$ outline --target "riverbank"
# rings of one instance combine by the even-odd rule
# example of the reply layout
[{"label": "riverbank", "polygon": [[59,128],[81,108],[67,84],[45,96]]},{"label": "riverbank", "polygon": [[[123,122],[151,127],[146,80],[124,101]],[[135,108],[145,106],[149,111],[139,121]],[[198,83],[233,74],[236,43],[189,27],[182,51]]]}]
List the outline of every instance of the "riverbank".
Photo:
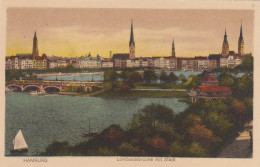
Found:
[{"label": "riverbank", "polygon": [[123,92],[113,91],[106,91],[97,95],[96,96],[96,97],[113,98],[127,97],[128,98],[140,98],[144,97],[149,98],[184,98],[188,97],[186,91],[169,91],[151,90],[137,90],[133,89],[128,92],[122,93]]},{"label": "riverbank", "polygon": [[53,76],[68,76],[73,75],[73,76],[88,75],[102,75],[105,73],[103,72],[84,72],[82,73],[48,73],[36,74],[38,78],[48,77]]},{"label": "riverbank", "polygon": [[71,92],[58,92],[58,95],[64,95],[73,96],[88,97],[95,96],[100,94],[104,92],[104,90],[101,90],[96,92],[85,94],[87,93],[83,93]]}]

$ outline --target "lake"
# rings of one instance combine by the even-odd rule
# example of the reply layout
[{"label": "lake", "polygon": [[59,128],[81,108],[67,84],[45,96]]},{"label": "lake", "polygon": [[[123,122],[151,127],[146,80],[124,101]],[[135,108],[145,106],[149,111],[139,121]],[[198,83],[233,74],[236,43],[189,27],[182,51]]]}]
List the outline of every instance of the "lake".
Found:
[{"label": "lake", "polygon": [[13,146],[12,141],[19,129],[22,129],[23,134],[29,148],[27,155],[36,155],[44,151],[48,145],[54,141],[67,141],[72,145],[89,139],[82,135],[89,130],[89,118],[91,122],[91,132],[100,131],[112,124],[120,124],[124,129],[131,120],[134,114],[145,106],[154,103],[164,104],[174,110],[175,115],[176,114],[183,111],[189,106],[186,103],[180,102],[178,98],[114,98],[86,97],[69,96],[61,95],[34,96],[21,92],[14,92],[10,93],[6,93],[6,117],[5,154],[10,155],[10,150]]}]

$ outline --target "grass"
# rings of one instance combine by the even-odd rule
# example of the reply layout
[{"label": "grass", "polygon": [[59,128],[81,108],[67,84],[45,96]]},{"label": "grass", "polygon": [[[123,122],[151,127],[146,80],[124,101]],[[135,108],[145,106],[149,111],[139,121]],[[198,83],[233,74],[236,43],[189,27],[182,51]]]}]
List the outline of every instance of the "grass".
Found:
[{"label": "grass", "polygon": [[110,97],[118,98],[122,97],[133,98],[143,97],[150,98],[172,98],[174,97],[179,98],[183,98],[188,97],[187,93],[186,92],[174,91],[147,91],[135,90],[131,90],[128,92],[123,92],[125,93],[114,91],[108,91],[98,94],[97,97],[102,97],[106,98]]}]

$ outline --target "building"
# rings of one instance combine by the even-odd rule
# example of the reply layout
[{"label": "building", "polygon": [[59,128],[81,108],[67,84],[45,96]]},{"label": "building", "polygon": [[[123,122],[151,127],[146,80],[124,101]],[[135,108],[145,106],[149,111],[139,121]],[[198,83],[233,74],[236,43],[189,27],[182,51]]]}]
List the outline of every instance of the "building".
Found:
[{"label": "building", "polygon": [[21,64],[20,69],[29,69],[33,68],[33,63],[32,59],[30,59],[25,57],[23,58],[22,58],[20,62]]},{"label": "building", "polygon": [[227,38],[226,30],[225,28],[225,33],[222,47],[222,55],[221,53],[222,57],[224,57],[228,56],[229,50],[229,46]]},{"label": "building", "polygon": [[220,67],[220,62],[221,54],[209,54],[208,58],[209,60],[210,65],[210,69],[214,69],[215,68]]},{"label": "building", "polygon": [[109,59],[104,59],[103,61],[102,59],[101,66],[103,68],[113,68],[113,61],[112,61]]},{"label": "building", "polygon": [[212,73],[208,72],[201,80],[201,85],[218,85],[218,81],[214,75]]},{"label": "building", "polygon": [[229,51],[229,52],[228,56],[222,57],[220,59],[220,67],[224,67],[233,68],[242,63],[242,58],[241,54],[238,54],[233,51]]},{"label": "building", "polygon": [[196,102],[202,100],[222,99],[226,98],[231,97],[232,93],[231,88],[227,86],[220,86],[218,85],[218,81],[212,73],[208,73],[202,78],[201,83],[201,85],[194,87],[190,89],[189,94],[190,99],[192,102]]},{"label": "building", "polygon": [[51,69],[57,68],[58,66],[57,60],[53,60],[48,62],[48,67]]},{"label": "building", "polygon": [[195,66],[194,70],[197,71],[201,71],[208,70],[209,68],[209,59],[207,57],[197,56],[194,58],[194,64],[195,62],[194,68]]},{"label": "building", "polygon": [[135,44],[133,30],[133,24],[131,19],[131,30],[130,34],[129,49],[129,59],[135,59]]},{"label": "building", "polygon": [[46,54],[41,55],[43,56],[37,56],[33,58],[32,63],[32,68],[35,69],[46,69],[47,67],[47,58]]},{"label": "building", "polygon": [[244,55],[244,42],[242,30],[242,24],[241,22],[240,33],[240,34],[238,42],[238,54],[243,55]]},{"label": "building", "polygon": [[33,48],[32,55],[32,59],[35,59],[38,55],[39,57],[38,43],[37,35],[36,34],[36,30],[34,35],[33,42]]},{"label": "building", "polygon": [[190,99],[192,102],[196,102],[202,100],[222,99],[226,98],[231,97],[232,93],[231,88],[226,86],[210,85],[199,85],[199,86],[191,88],[189,93]]},{"label": "building", "polygon": [[173,39],[172,46],[172,55],[171,56],[175,58],[176,58],[175,53],[175,48],[174,41]]}]

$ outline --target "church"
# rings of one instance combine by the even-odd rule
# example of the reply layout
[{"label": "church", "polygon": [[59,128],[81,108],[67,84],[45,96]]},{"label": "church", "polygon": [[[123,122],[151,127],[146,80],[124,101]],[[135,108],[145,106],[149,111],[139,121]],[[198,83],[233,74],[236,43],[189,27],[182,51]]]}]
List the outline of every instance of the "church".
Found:
[{"label": "church", "polygon": [[234,51],[230,51],[229,49],[229,45],[227,37],[226,28],[225,30],[224,41],[223,39],[222,50],[220,60],[220,67],[226,67],[233,68],[242,63],[242,58],[244,54],[244,43],[242,27],[242,23],[241,22],[240,31],[240,35],[238,41],[238,51],[236,54]]}]

